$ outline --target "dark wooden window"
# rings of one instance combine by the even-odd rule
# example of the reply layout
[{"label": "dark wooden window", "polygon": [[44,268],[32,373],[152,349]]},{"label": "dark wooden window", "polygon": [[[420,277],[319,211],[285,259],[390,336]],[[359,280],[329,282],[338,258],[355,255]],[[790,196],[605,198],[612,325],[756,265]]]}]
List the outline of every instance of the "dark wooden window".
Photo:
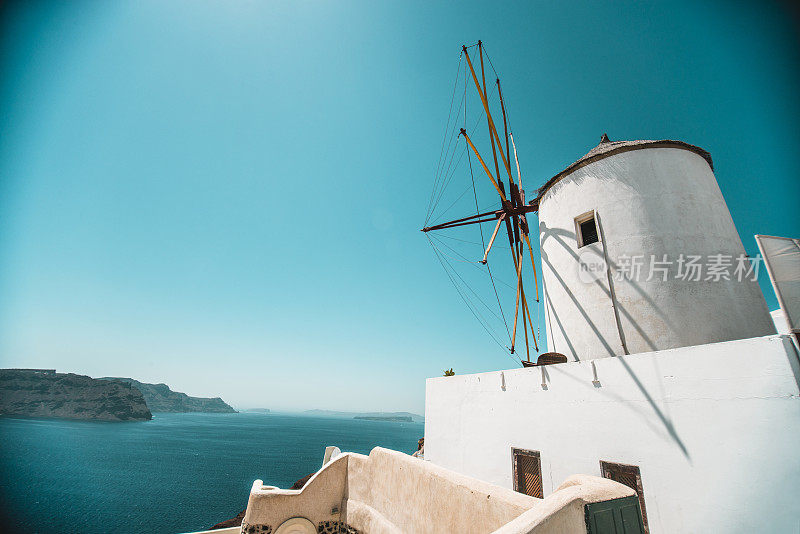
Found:
[{"label": "dark wooden window", "polygon": [[637,494],[644,524],[645,533],[649,533],[641,475],[639,467],[631,465],[600,461],[601,472],[603,477],[613,480],[633,489]]},{"label": "dark wooden window", "polygon": [[590,217],[578,221],[579,233],[580,233],[579,240],[579,246],[582,247],[599,241],[598,233],[595,219],[593,213]]},{"label": "dark wooden window", "polygon": [[540,452],[514,448],[512,449],[514,490],[538,498],[543,498],[543,494],[541,468]]}]

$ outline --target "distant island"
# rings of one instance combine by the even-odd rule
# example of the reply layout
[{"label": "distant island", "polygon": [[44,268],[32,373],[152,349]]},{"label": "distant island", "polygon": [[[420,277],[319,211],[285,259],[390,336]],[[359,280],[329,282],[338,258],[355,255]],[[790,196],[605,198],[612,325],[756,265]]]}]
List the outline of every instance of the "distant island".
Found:
[{"label": "distant island", "polygon": [[152,419],[152,415],[141,392],[129,384],[121,382],[111,382],[71,373],[58,373],[53,369],[0,369],[0,415],[9,416],[79,419],[109,421],[144,421]]},{"label": "distant island", "polygon": [[364,419],[375,420],[387,420],[409,422],[424,422],[424,416],[408,412],[350,412],[326,410],[316,409],[304,411],[308,415],[312,415],[332,417],[340,417]]},{"label": "distant island", "polygon": [[251,408],[249,409],[240,410],[240,411],[248,413],[270,413],[270,409],[262,408]]},{"label": "distant island", "polygon": [[389,415],[385,416],[355,416],[352,418],[363,420],[379,421],[402,422],[413,422],[412,417],[408,416],[394,416]]},{"label": "distant island", "polygon": [[194,412],[211,413],[236,413],[236,410],[226,403],[220,397],[211,398],[191,397],[184,393],[171,390],[167,385],[162,383],[156,384],[143,383],[130,378],[110,377],[103,377],[98,380],[108,381],[114,383],[122,383],[131,385],[141,392],[151,412],[186,413]]}]

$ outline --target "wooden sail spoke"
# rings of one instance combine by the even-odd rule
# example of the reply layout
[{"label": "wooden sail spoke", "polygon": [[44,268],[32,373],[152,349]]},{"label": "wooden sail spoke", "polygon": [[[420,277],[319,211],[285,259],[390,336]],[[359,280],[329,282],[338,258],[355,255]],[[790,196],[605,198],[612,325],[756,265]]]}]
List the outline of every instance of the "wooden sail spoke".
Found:
[{"label": "wooden sail spoke", "polygon": [[526,304],[523,300],[523,330],[525,335],[526,357],[527,361],[530,362],[530,357],[529,342],[527,330],[527,321]]},{"label": "wooden sail spoke", "polygon": [[488,255],[491,249],[500,227],[502,223],[506,218],[505,213],[500,216],[494,230],[485,252],[483,259],[481,261],[482,264],[486,264]]},{"label": "wooden sail spoke", "polygon": [[[482,90],[466,47],[465,45],[462,49],[470,69],[474,83],[481,99],[485,112],[486,112],[489,124],[490,136],[493,136],[496,141],[498,146],[502,147],[497,131],[488,106],[488,102],[486,96]],[[509,175],[509,179],[513,182],[513,177],[511,173],[510,166],[502,150],[500,152],[505,167]]]},{"label": "wooden sail spoke", "polygon": [[421,231],[426,232],[432,231],[469,225],[476,224],[493,221],[496,217],[488,217],[464,222],[456,223],[446,223],[432,227],[427,227],[422,229]]},{"label": "wooden sail spoke", "polygon": [[517,171],[519,188],[522,191],[524,191],[523,188],[520,169],[517,153],[516,147],[513,138],[513,133],[509,131],[509,136],[514,153],[515,157],[515,162]]},{"label": "wooden sail spoke", "polygon": [[[503,119],[504,133],[506,156],[506,160],[510,162],[509,141],[509,134],[507,122],[507,118],[499,77],[496,81],[501,108]],[[515,207],[523,203],[519,198],[520,192],[513,180],[510,178],[509,183],[511,194],[511,199],[512,203]],[[484,86],[484,93],[485,91],[485,84]]]},{"label": "wooden sail spoke", "polygon": [[484,170],[499,194],[501,198],[504,202],[507,201],[506,197],[503,191],[502,191],[494,177],[486,165],[483,159],[472,142],[470,138],[465,129],[462,128],[459,133],[464,136],[467,142],[475,154],[482,166]]},{"label": "wooden sail spoke", "polygon": [[539,303],[538,280],[537,273],[535,265],[533,253],[528,233],[524,233],[524,238],[527,245],[533,271],[536,290],[536,302]]},{"label": "wooden sail spoke", "polygon": [[[492,150],[493,158],[497,179],[501,190],[504,189],[499,170],[497,157],[494,137],[491,134],[491,130],[493,126],[491,119],[487,113],[487,123],[490,133],[490,142]],[[484,97],[487,94],[484,70],[483,51],[482,44],[479,40],[478,46],[481,68],[481,75]],[[502,147],[498,147],[501,151],[502,151]],[[512,206],[513,204],[513,197],[512,199]]]},{"label": "wooden sail spoke", "polygon": [[515,255],[515,264],[517,275],[516,301],[513,327],[512,342],[512,352],[513,354],[515,345],[520,299],[523,284],[522,277],[522,267],[521,254],[519,254],[515,246],[512,251]]},{"label": "wooden sail spoke", "polygon": [[530,325],[531,333],[534,342],[535,350],[539,352],[537,339],[534,331],[532,319],[531,319],[529,307],[527,303],[527,300],[524,293],[524,287],[521,292],[521,297],[523,304],[523,312],[527,314],[528,320],[528,324]]},{"label": "wooden sail spoke", "polygon": [[499,77],[498,79],[497,77],[496,82],[498,90],[498,94],[501,106],[501,110],[503,115],[504,130],[506,145],[506,157],[508,161],[510,161],[509,140],[510,132],[508,131],[507,118],[501,86]]},{"label": "wooden sail spoke", "polygon": [[[523,324],[525,328],[525,316],[527,316],[527,322],[530,326],[535,348],[538,353],[538,342],[533,328],[533,324],[523,286],[521,277],[520,275],[519,280],[520,287],[519,288],[519,297],[522,301],[523,315]],[[536,302],[539,303],[538,286],[538,279],[531,245],[528,232],[527,231],[523,232],[523,229],[520,225],[520,230],[527,246],[531,262],[532,269],[534,274],[534,280],[536,291]],[[523,252],[523,250],[520,245],[520,254],[519,259],[518,272],[521,273],[521,267]],[[527,330],[525,330],[526,334],[526,347],[527,345]]]},{"label": "wooden sail spoke", "polygon": [[426,232],[471,224],[475,224],[490,221],[503,216],[505,211],[501,210],[493,210],[495,211],[486,212],[442,223],[428,227],[424,227],[421,231]]}]

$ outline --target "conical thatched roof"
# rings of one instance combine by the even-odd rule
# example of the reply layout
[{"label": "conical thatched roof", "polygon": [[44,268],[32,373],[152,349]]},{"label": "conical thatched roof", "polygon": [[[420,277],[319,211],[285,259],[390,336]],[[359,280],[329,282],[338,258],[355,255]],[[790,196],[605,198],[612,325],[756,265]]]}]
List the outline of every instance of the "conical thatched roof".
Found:
[{"label": "conical thatched roof", "polygon": [[593,148],[585,155],[549,180],[538,190],[536,199],[531,204],[536,204],[550,188],[564,177],[584,166],[607,157],[623,152],[640,149],[651,148],[676,148],[688,150],[696,153],[704,158],[713,170],[713,162],[710,154],[701,148],[681,141],[671,140],[643,140],[621,141],[611,141],[604,132],[598,145]]}]

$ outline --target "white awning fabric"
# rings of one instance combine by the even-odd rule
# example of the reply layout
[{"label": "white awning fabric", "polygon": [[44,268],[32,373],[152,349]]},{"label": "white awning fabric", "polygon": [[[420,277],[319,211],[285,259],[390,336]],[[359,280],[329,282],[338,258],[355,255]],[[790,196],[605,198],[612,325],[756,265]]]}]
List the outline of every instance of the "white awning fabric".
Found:
[{"label": "white awning fabric", "polygon": [[791,238],[757,235],[756,239],[781,308],[792,332],[800,334],[800,240]]}]

